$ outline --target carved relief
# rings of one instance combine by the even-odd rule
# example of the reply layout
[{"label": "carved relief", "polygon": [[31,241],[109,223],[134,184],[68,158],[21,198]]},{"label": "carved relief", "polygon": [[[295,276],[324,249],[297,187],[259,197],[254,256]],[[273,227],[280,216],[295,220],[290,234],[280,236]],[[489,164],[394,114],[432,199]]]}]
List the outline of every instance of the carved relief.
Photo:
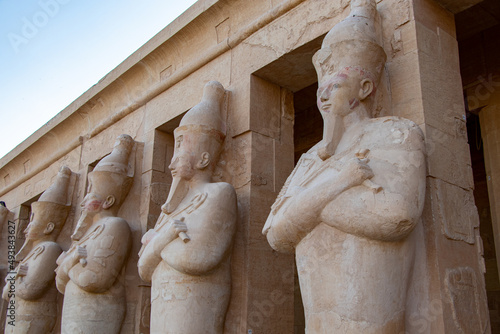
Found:
[{"label": "carved relief", "polygon": [[229,302],[231,289],[230,257],[233,237],[236,229],[237,206],[235,190],[229,183],[211,181],[225,136],[225,127],[220,116],[220,107],[226,92],[219,82],[208,82],[205,87],[202,101],[187,113],[174,133],[175,139],[174,155],[170,164],[173,180],[167,200],[162,207],[162,212],[154,228],[150,230],[143,236],[138,267],[140,276],[147,282],[152,282],[151,301],[151,333],[194,334],[203,333],[222,334],[225,316]]},{"label": "carved relief", "polygon": [[61,254],[57,261],[56,280],[58,290],[64,294],[61,332],[69,334],[80,333],[119,333],[126,311],[125,291],[122,272],[131,246],[130,236],[131,232],[127,221],[117,216],[118,211],[127,196],[133,180],[134,154],[134,140],[128,135],[119,136],[111,153],[102,159],[88,176],[89,186],[88,192],[81,204],[82,212],[72,237],[73,241],[69,250]]},{"label": "carved relief", "polygon": [[299,279],[305,312],[307,333],[331,333],[333,328],[340,333],[399,333],[405,331],[405,299],[414,259],[415,241],[411,233],[421,219],[425,194],[425,149],[423,135],[418,126],[409,120],[396,117],[375,117],[375,97],[386,58],[385,52],[378,42],[378,14],[375,0],[352,0],[350,15],[327,34],[320,49],[313,58],[319,81],[317,104],[324,121],[323,139],[300,158],[299,162],[285,184],[272,208],[263,231],[274,250],[285,252],[295,252]]},{"label": "carved relief", "polygon": [[475,272],[471,267],[460,267],[459,268],[449,269],[446,270],[445,281],[446,290],[451,301],[451,306],[453,318],[458,331],[458,333],[484,333],[486,328],[488,311],[483,307],[482,311],[480,305],[486,304],[481,300]]},{"label": "carved relief", "polygon": [[[31,205],[32,211],[30,222],[24,232],[26,236],[24,244],[15,259],[20,262],[13,274],[7,275],[2,297],[9,301],[9,305],[15,303],[15,314],[13,318],[7,313],[5,333],[38,333],[43,334],[51,332],[55,325],[58,313],[57,306],[57,292],[54,278],[55,278],[56,261],[62,250],[56,240],[68,216],[71,206],[71,199],[76,179],[76,175],[67,167],[62,167],[57,175],[54,183],[40,196],[39,200]],[[14,284],[13,290],[10,285]]]},{"label": "carved relief", "polygon": [[[470,244],[474,244],[476,239],[474,229],[479,227],[479,216],[474,202],[473,193],[465,190],[459,187],[437,179],[432,181],[432,190],[436,197],[433,203],[433,210],[436,216],[441,223],[443,235],[451,239],[464,241]],[[455,205],[450,205],[451,202]]]}]

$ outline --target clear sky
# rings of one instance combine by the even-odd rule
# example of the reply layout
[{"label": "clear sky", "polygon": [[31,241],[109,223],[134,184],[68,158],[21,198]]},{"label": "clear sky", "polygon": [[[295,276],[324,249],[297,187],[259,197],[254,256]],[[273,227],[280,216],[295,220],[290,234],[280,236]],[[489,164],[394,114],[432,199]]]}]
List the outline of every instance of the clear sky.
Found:
[{"label": "clear sky", "polygon": [[0,159],[87,90],[194,3],[197,0],[0,0]]}]

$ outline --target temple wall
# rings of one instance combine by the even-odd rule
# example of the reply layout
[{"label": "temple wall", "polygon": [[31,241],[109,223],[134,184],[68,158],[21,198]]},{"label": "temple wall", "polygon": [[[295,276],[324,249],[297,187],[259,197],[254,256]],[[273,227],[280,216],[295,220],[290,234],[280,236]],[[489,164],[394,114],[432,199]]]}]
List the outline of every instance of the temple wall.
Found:
[{"label": "temple wall", "polygon": [[[183,114],[200,101],[204,84],[211,80],[220,81],[227,91],[224,112],[228,133],[215,179],[231,183],[238,195],[239,217],[232,258],[232,296],[226,320],[226,333],[278,334],[294,333],[294,257],[272,251],[261,232],[271,206],[294,165],[293,127],[294,123],[294,93],[317,82],[310,59],[321,44],[322,37],[349,13],[349,0],[200,0],[196,4],[19,147],[0,161],[0,198],[13,213],[19,231],[27,225],[29,205],[50,185],[60,166],[65,165],[79,175],[73,202],[73,208],[58,241],[66,250],[81,210],[79,204],[86,193],[87,175],[99,160],[111,152],[115,138],[125,132],[137,141],[134,183],[119,215],[128,221],[132,231],[133,244],[125,271],[127,294],[127,314],[121,333],[149,333],[149,286],[138,277],[137,264],[142,234],[154,226],[172,183],[168,165],[173,153],[173,131]],[[380,0],[377,5],[381,16],[383,45],[388,57],[377,105],[379,115],[392,115],[408,118],[419,125],[425,134],[428,157],[426,202],[422,226],[414,232],[421,244],[414,269],[417,281],[408,292],[411,302],[407,307],[413,318],[411,333],[437,333],[472,332],[474,328],[488,329],[488,321],[477,213],[472,195],[473,184],[468,149],[458,52],[453,14],[432,0]],[[2,234],[2,248],[6,240]]]}]

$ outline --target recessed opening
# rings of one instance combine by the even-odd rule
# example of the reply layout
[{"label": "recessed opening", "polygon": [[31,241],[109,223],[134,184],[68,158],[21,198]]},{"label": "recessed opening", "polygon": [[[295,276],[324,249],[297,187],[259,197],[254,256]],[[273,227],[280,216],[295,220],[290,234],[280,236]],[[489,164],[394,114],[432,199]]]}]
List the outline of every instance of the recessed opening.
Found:
[{"label": "recessed opening", "polygon": [[[312,58],[314,54],[321,46],[324,35],[308,43],[285,55],[254,73],[257,76],[293,92],[294,112],[294,125],[293,129],[294,151],[294,165],[296,165],[301,155],[306,152],[319,141],[322,139],[323,125],[323,121],[320,113],[316,106],[317,76],[312,62]],[[294,334],[305,334],[305,318],[296,266],[295,267],[294,290]]]},{"label": "recessed opening", "polygon": [[[500,34],[500,2],[496,0],[484,0],[476,5],[456,15],[455,18],[460,57],[460,67],[467,111],[467,127],[474,181],[474,196],[480,219],[480,232],[483,242],[486,269],[485,278],[486,288],[492,333],[500,333],[500,284],[498,268],[498,261],[496,249],[500,246],[495,244],[495,239],[493,229],[493,221],[488,188],[491,184],[486,173],[485,146],[482,138],[480,116],[483,108],[490,104],[489,97],[493,94],[498,94],[498,88],[495,84],[498,80],[491,76],[500,73],[500,44],[497,39]],[[498,170],[500,166],[489,166],[494,170]]]}]

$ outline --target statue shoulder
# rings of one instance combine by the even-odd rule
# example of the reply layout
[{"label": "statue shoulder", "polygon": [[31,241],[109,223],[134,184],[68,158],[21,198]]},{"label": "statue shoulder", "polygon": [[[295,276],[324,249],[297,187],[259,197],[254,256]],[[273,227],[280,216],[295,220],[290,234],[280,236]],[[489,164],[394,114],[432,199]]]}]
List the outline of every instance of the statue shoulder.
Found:
[{"label": "statue shoulder", "polygon": [[425,146],[424,135],[421,129],[417,124],[410,120],[405,118],[394,116],[385,116],[387,117],[382,117],[370,119],[369,126],[372,131],[369,131],[381,139],[388,144],[401,144],[404,146],[417,147],[423,149]]},{"label": "statue shoulder", "polygon": [[129,233],[130,231],[130,227],[128,223],[125,219],[118,217],[108,217],[101,223],[104,227],[103,232],[106,233],[110,233],[119,232],[123,231],[123,233]]},{"label": "statue shoulder", "polygon": [[231,184],[224,182],[217,182],[213,183],[210,183],[207,190],[212,194],[216,194],[218,196],[232,196],[236,197],[236,193],[234,188]]},{"label": "statue shoulder", "polygon": [[41,243],[40,246],[43,246],[45,252],[62,252],[62,248],[61,247],[58,243],[51,241],[48,241]]}]

